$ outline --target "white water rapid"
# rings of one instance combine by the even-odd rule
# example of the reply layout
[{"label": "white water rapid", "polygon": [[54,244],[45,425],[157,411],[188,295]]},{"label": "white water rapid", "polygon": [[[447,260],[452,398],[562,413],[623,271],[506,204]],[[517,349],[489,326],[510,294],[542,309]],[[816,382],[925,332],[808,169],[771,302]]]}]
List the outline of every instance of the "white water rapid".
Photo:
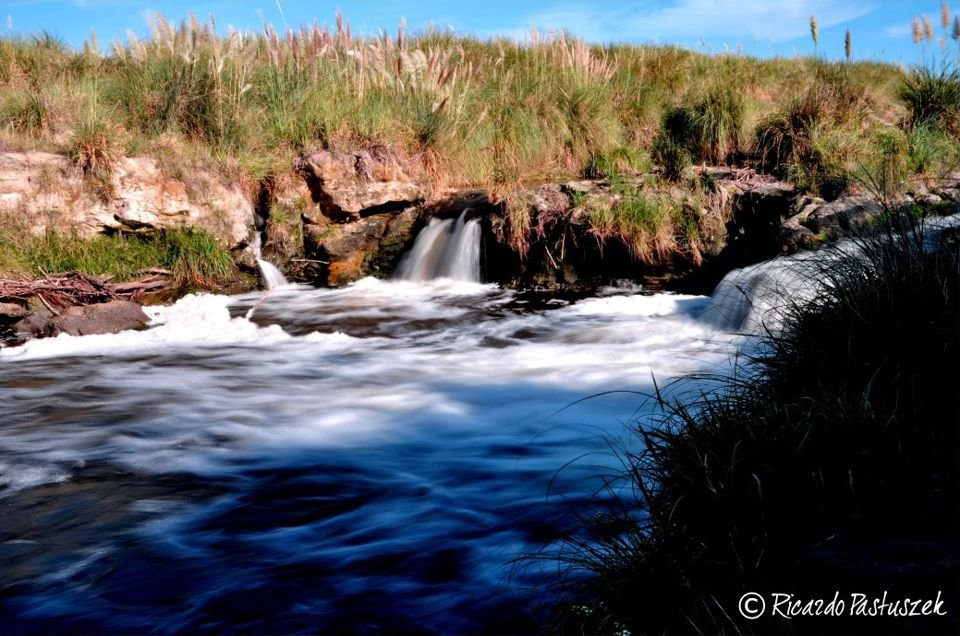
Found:
[{"label": "white water rapid", "polygon": [[[637,289],[606,289],[592,297],[571,300],[477,284],[479,226],[463,219],[433,222],[421,232],[396,281],[365,279],[341,289],[276,288],[272,294],[190,295],[170,306],[145,308],[153,322],[147,330],[78,337],[63,335],[0,350],[0,503],[3,507],[0,557],[4,570],[0,623],[14,633],[270,632],[533,633],[540,627],[529,599],[549,607],[558,567],[544,558],[528,569],[517,569],[515,558],[544,550],[581,518],[601,513],[612,504],[610,476],[623,468],[609,450],[638,444],[628,425],[655,410],[647,396],[658,386],[669,394],[669,379],[694,372],[727,373],[746,340],[737,333],[765,327],[779,303],[776,288],[795,295],[815,293],[817,283],[795,278],[797,256],[731,272],[712,297],[637,293]],[[681,386],[693,395],[710,387],[698,379]]]}]

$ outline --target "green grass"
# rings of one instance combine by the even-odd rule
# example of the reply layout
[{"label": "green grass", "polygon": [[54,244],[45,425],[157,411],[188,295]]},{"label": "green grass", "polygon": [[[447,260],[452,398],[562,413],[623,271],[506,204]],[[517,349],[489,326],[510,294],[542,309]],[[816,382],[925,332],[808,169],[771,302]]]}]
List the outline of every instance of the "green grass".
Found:
[{"label": "green grass", "polygon": [[[904,216],[873,237],[861,240],[861,255],[807,264],[803,273],[824,283],[823,293],[811,303],[791,306],[784,331],[766,335],[758,354],[741,363],[733,378],[706,378],[712,388],[672,386],[671,398],[659,395],[661,416],[637,423],[641,452],[624,454],[625,470],[619,478],[631,486],[612,512],[586,521],[581,532],[568,541],[564,553],[571,575],[570,610],[563,616],[564,630],[585,633],[795,632],[860,629],[873,633],[899,629],[894,619],[858,626],[853,623],[817,623],[802,618],[787,622],[769,617],[748,624],[737,612],[737,601],[745,591],[825,594],[824,588],[879,593],[897,581],[877,580],[874,573],[905,558],[925,561],[882,549],[877,570],[860,571],[836,565],[850,547],[943,541],[955,547],[960,525],[956,504],[958,497],[956,386],[960,385],[960,353],[957,327],[960,305],[960,262],[956,237],[942,241],[936,251],[924,251],[915,223]],[[953,599],[955,579],[932,562],[902,585],[914,596],[941,588]],[[822,547],[839,550],[840,555],[818,560],[815,552]]]},{"label": "green grass", "polygon": [[192,228],[162,231],[147,237],[118,234],[110,236],[97,235],[89,239],[80,238],[76,233],[64,234],[50,231],[40,236],[31,236],[24,226],[7,217],[5,224],[9,230],[0,237],[0,276],[37,276],[72,271],[78,271],[94,275],[109,275],[116,281],[132,280],[149,268],[170,270],[175,286],[189,288],[210,288],[230,281],[236,274],[235,266],[229,253],[219,247],[215,240],[204,231]]},{"label": "green grass", "polygon": [[592,210],[589,214],[590,232],[602,242],[614,237],[626,245],[638,262],[650,265],[663,264],[675,257],[688,257],[695,261],[699,259],[699,234],[696,216],[667,194],[648,192],[626,185],[619,185],[615,182],[612,189],[621,191],[622,197],[612,208]]},{"label": "green grass", "polygon": [[[833,199],[854,184],[863,166],[875,167],[890,157],[883,139],[907,133],[905,170],[929,178],[941,176],[956,158],[956,67],[925,65],[908,71],[878,62],[833,63],[813,57],[759,59],[741,54],[706,54],[673,46],[590,45],[568,36],[531,33],[524,41],[480,40],[442,31],[359,37],[339,17],[335,27],[312,25],[283,35],[267,24],[260,34],[218,33],[214,25],[190,18],[177,25],[156,17],[149,37],[100,46],[92,36],[80,52],[45,34],[29,38],[0,36],[0,144],[9,149],[38,149],[63,153],[85,172],[89,185],[105,199],[112,197],[110,169],[124,153],[148,154],[189,186],[190,165],[204,165],[244,184],[289,174],[295,154],[314,148],[371,149],[391,155],[431,182],[435,191],[458,186],[487,187],[502,199],[529,183],[575,177],[604,178],[659,168],[666,179],[681,184],[693,163],[725,163],[750,166],[795,181],[800,188]],[[604,223],[631,240],[641,261],[686,250],[697,254],[697,240],[689,220],[637,223],[633,212],[612,210]],[[508,207],[511,243],[523,250],[532,224],[523,206]]]},{"label": "green grass", "polygon": [[755,130],[754,149],[763,170],[796,181],[800,187],[831,198],[845,188],[851,173],[861,164],[869,160],[868,140],[880,126],[872,126],[869,122],[868,84],[847,64],[816,63],[813,82],[799,95],[790,95],[779,109],[761,118]]},{"label": "green grass", "polygon": [[910,127],[908,134],[908,154],[911,170],[916,173],[935,176],[940,176],[956,168],[960,163],[960,139],[948,133],[940,127],[929,123],[922,123]]},{"label": "green grass", "polygon": [[938,63],[934,62],[919,66],[907,75],[899,91],[899,96],[908,107],[908,124],[912,126],[931,126],[941,128],[955,135],[960,135],[960,68],[956,57],[947,57]]}]

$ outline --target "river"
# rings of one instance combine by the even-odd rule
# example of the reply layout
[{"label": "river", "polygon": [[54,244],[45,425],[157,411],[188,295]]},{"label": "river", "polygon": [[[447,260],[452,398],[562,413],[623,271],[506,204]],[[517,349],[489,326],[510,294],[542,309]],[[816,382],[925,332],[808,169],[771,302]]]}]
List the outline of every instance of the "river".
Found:
[{"label": "river", "polygon": [[40,340],[0,352],[0,516],[0,633],[21,632],[458,632],[533,631],[553,599],[556,564],[521,558],[550,548],[582,516],[605,505],[600,478],[618,467],[609,445],[633,444],[629,422],[652,406],[641,394],[684,373],[727,370],[739,340],[701,317],[709,298],[611,289],[580,299],[553,298],[448,280],[413,282],[366,279],[340,290],[287,287],[242,296],[194,295],[171,306],[147,308],[154,324],[146,331]]}]

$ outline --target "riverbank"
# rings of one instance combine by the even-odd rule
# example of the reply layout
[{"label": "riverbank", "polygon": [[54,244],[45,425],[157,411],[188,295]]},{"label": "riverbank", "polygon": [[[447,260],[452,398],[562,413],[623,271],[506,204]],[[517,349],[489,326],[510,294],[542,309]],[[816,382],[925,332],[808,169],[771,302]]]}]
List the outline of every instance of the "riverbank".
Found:
[{"label": "riverbank", "polygon": [[[77,268],[88,275],[124,276],[115,242],[97,242],[100,234],[141,237],[193,229],[207,236],[206,260],[183,267],[180,288],[250,288],[255,284],[254,235],[259,234],[265,255],[292,280],[338,287],[367,275],[388,276],[431,216],[483,215],[486,252],[484,279],[514,286],[562,289],[602,285],[623,278],[654,285],[688,278],[714,282],[730,268],[820,243],[875,214],[880,204],[956,202],[960,152],[956,62],[945,47],[942,68],[928,61],[911,69],[871,62],[829,62],[815,57],[763,60],[737,54],[705,55],[673,47],[591,46],[572,38],[531,34],[524,42],[482,41],[441,32],[356,37],[341,19],[333,29],[315,25],[280,35],[268,24],[260,34],[217,35],[213,26],[190,19],[177,26],[156,18],[149,39],[114,43],[108,52],[92,38],[81,53],[47,36],[0,40],[0,202],[4,227],[24,226],[30,236],[56,235],[96,240],[93,249],[113,250],[98,262],[41,269],[0,244],[0,275],[35,277]],[[148,267],[171,268],[154,255]]]},{"label": "riverbank", "polygon": [[[337,288],[367,276],[394,277],[402,258],[414,249],[415,239],[433,221],[451,219],[479,222],[479,264],[471,278],[512,288],[582,294],[624,280],[652,289],[707,294],[729,270],[797,251],[817,249],[845,236],[867,233],[889,210],[934,216],[954,213],[960,203],[960,173],[952,172],[935,181],[914,180],[883,192],[853,185],[829,202],[790,182],[746,168],[699,167],[684,184],[666,181],[656,172],[539,184],[499,196],[486,189],[446,190],[427,199],[428,185],[395,157],[383,153],[315,151],[301,156],[294,165],[299,179],[275,183],[228,218],[211,209],[219,194],[238,191],[222,180],[201,199],[146,159],[131,160],[122,176],[116,177],[113,203],[90,205],[88,197],[66,195],[83,190],[83,180],[55,155],[6,153],[0,159],[0,198],[17,203],[17,210],[3,212],[4,235],[0,240],[0,301],[7,303],[3,320],[6,345],[61,332],[53,319],[72,306],[119,300],[121,296],[139,303],[168,302],[196,290],[236,293],[256,288],[263,264],[258,246],[265,241],[264,257],[279,264],[291,281]],[[67,332],[98,332],[135,326],[124,313],[96,307],[86,312],[94,322]],[[53,170],[66,177],[65,186],[55,186],[39,178]],[[90,288],[81,295],[70,292],[76,281]],[[299,209],[301,214],[277,214],[277,210]]]},{"label": "riverbank", "polygon": [[[672,397],[657,393],[658,413],[635,420],[641,451],[623,453],[624,473],[608,478],[612,484],[627,483],[612,514],[589,520],[563,546],[571,584],[562,629],[590,633],[672,633],[756,630],[772,633],[948,633],[956,630],[960,593],[954,573],[960,560],[957,451],[960,410],[952,394],[960,379],[957,320],[960,307],[960,263],[956,225],[944,232],[906,217],[895,217],[885,230],[814,258],[772,263],[734,273],[714,295],[745,296],[745,313],[728,299],[724,316],[759,336],[756,348],[745,351],[732,376],[693,377],[667,387]],[[905,612],[905,597],[930,601],[926,612]],[[871,599],[857,609],[856,596]]]}]

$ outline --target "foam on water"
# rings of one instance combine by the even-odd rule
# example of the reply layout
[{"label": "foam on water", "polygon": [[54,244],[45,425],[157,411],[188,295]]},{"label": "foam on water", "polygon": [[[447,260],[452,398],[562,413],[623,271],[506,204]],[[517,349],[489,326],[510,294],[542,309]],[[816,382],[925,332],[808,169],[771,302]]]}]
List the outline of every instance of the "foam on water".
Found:
[{"label": "foam on water", "polygon": [[130,353],[161,350],[171,346],[198,347],[221,346],[233,344],[257,344],[266,346],[290,339],[280,326],[260,327],[242,318],[232,318],[227,308],[232,301],[229,296],[209,294],[192,294],[179,299],[174,305],[145,307],[145,312],[151,320],[149,329],[138,331],[126,331],[116,334],[81,336],[60,335],[54,338],[32,340],[19,347],[0,349],[0,359],[22,360],[79,355],[118,355]]},{"label": "foam on water", "polygon": [[[506,580],[543,589],[536,575],[514,575],[511,559],[550,540],[569,522],[550,491],[581,511],[604,504],[593,497],[596,476],[616,466],[606,449],[609,437],[625,436],[624,422],[652,407],[638,394],[685,372],[726,369],[739,339],[696,318],[709,299],[691,296],[615,293],[571,303],[448,278],[421,283],[367,279],[340,290],[283,289],[240,296],[192,295],[168,307],[150,307],[151,328],[106,336],[60,337],[0,351],[0,383],[6,417],[0,437],[0,497],[16,522],[9,530],[58,547],[14,552],[9,577],[22,593],[0,613],[3,623],[26,625],[23,611],[73,631],[243,631],[345,630],[359,594],[379,630],[485,631],[494,617],[516,622],[529,615],[520,587],[505,587]],[[194,604],[170,603],[141,591],[117,603],[130,583],[109,573],[134,570],[140,563],[152,589],[176,589],[175,598],[192,597]],[[251,603],[238,599],[261,584],[278,603],[253,628],[242,616]],[[632,391],[577,402],[593,394],[619,389]],[[50,558],[59,564],[50,579]]]}]

